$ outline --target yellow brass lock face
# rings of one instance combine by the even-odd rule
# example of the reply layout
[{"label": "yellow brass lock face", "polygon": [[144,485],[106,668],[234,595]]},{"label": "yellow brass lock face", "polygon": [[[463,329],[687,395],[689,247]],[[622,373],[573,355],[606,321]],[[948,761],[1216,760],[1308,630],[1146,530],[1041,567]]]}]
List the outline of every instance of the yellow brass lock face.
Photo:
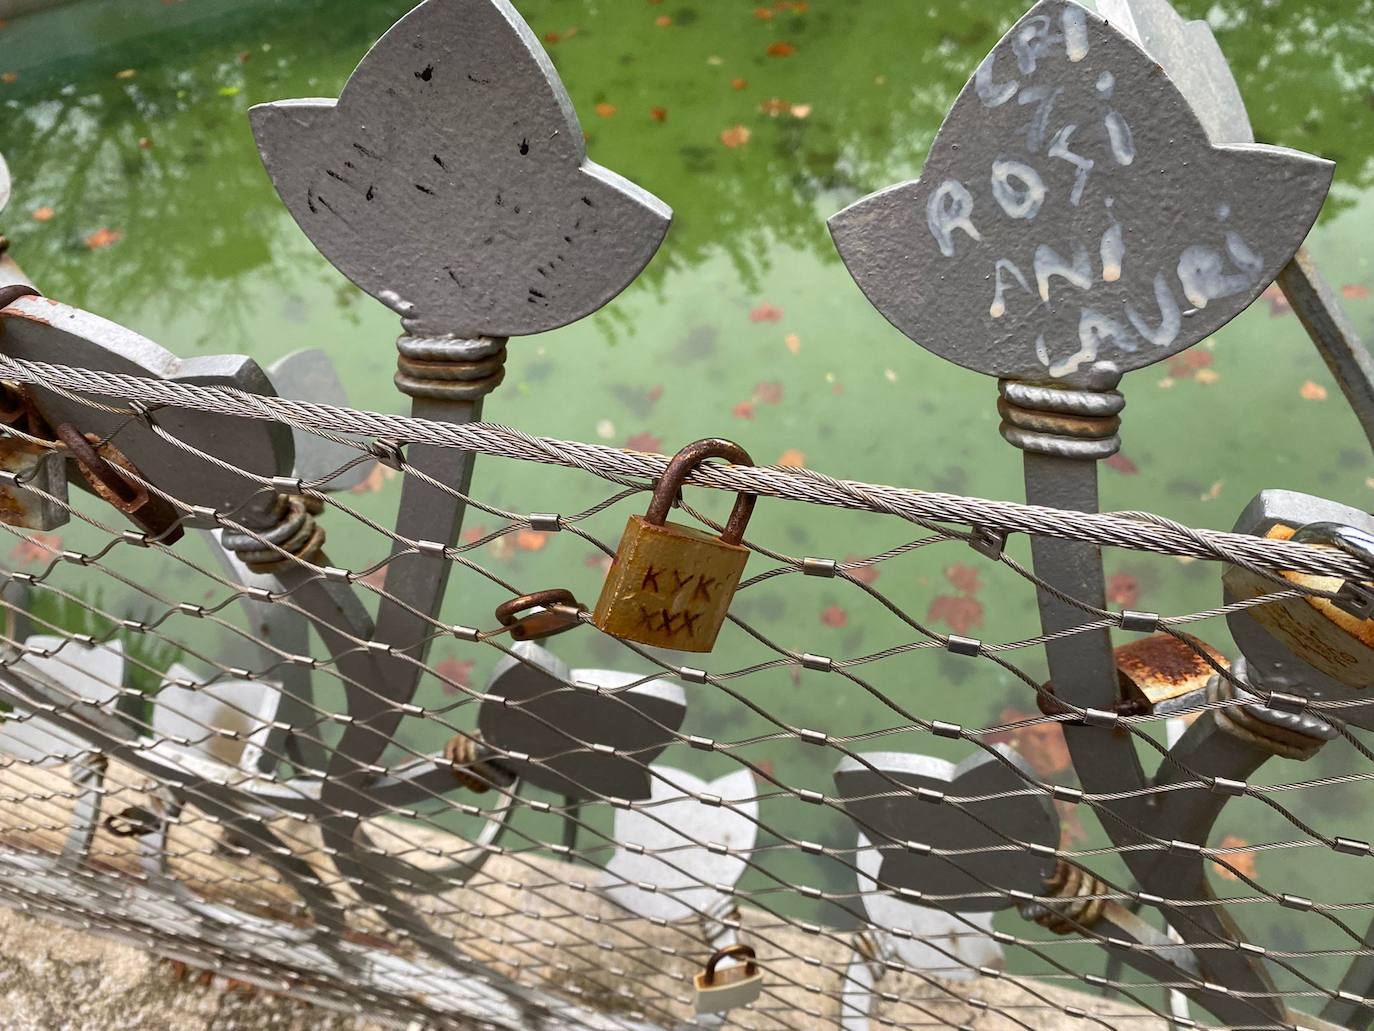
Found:
[{"label": "yellow brass lock face", "polygon": [[749,556],[748,548],[729,543],[692,528],[673,524],[653,525],[642,516],[633,514],[629,520],[593,615],[595,624],[606,633],[643,644],[691,652],[711,651]]},{"label": "yellow brass lock face", "polygon": [[666,522],[665,518],[687,474],[708,457],[725,457],[738,464],[752,464],[747,453],[735,443],[721,439],[705,439],[684,447],[671,461],[657,485],[647,514],[629,519],[592,617],[596,626],[607,634],[646,645],[689,652],[706,652],[712,649],[750,554],[740,542],[753,507],[754,495],[740,494],[720,538],[692,528]]}]

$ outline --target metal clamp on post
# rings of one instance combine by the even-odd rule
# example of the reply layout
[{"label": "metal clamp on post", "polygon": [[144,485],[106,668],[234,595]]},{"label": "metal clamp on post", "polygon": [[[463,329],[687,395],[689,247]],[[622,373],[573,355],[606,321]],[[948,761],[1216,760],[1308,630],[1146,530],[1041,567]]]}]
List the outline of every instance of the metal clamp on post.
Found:
[{"label": "metal clamp on post", "polygon": [[495,390],[503,380],[507,337],[420,336],[408,333],[397,340],[398,360],[394,383],[398,390],[411,397],[444,400],[478,400]]},{"label": "metal clamp on post", "polygon": [[254,573],[271,573],[284,568],[296,560],[307,561],[322,560],[325,531],[318,523],[304,497],[284,494],[278,496],[275,512],[276,522],[269,527],[251,532],[226,531],[222,536],[222,546],[234,553]]}]

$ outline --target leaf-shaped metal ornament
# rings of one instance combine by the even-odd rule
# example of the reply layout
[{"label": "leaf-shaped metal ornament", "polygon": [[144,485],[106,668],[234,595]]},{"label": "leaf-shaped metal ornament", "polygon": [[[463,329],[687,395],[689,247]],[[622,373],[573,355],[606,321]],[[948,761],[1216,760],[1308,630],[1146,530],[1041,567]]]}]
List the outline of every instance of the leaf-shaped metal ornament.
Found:
[{"label": "leaf-shaped metal ornament", "polygon": [[[29,667],[59,683],[68,695],[64,700],[66,706],[88,701],[112,713],[122,693],[125,660],[122,643],[117,640],[98,645],[89,645],[56,635],[33,635],[24,641],[26,653],[14,666],[21,677]],[[39,709],[31,713],[16,711],[0,723],[0,753],[30,764],[49,766],[71,761],[92,748],[74,732],[44,719]]]},{"label": "leaf-shaped metal ornament", "polygon": [[536,38],[507,0],[426,0],[398,22],[368,51],[337,100],[290,100],[254,107],[249,114],[264,164],[283,201],[318,250],[362,289],[431,331],[506,336],[530,334],[564,325],[596,310],[627,285],[655,253],[672,214],[656,197],[586,159],[583,136],[566,92]]},{"label": "leaf-shaped metal ornament", "polygon": [[749,770],[739,770],[708,782],[680,769],[655,764],[648,807],[644,809],[616,809],[612,834],[619,846],[605,869],[602,891],[615,902],[642,917],[668,921],[702,919],[716,909],[739,879],[755,846],[758,829],[757,786]]},{"label": "leaf-shaped metal ornament", "polygon": [[869,195],[831,218],[829,227],[845,264],[874,306],[901,331],[928,350],[975,371],[1012,379],[1094,389],[1113,387],[1123,373],[1165,359],[1213,333],[1246,307],[1288,262],[1312,225],[1331,181],[1331,163],[1296,151],[1266,146],[1215,146],[1176,85],[1137,44],[1074,0],[1041,0],[996,45],[955,100],[918,179]]},{"label": "leaf-shaped metal ornament", "polygon": [[[478,724],[484,742],[498,750],[525,754],[528,760],[502,756],[499,762],[528,782],[575,799],[646,799],[651,795],[649,763],[672,742],[686,712],[685,696],[679,684],[660,680],[643,681],[643,676],[618,671],[585,669],[571,670],[554,654],[532,642],[519,642],[495,666],[479,711]],[[609,746],[614,752],[596,750],[597,745]]]},{"label": "leaf-shaped metal ornament", "polygon": [[[155,343],[119,325],[75,307],[42,297],[26,296],[0,311],[0,353],[18,359],[56,363],[94,372],[106,372],[206,386],[225,386],[271,396],[275,391],[256,361],[241,355],[203,356],[182,360]],[[210,507],[250,527],[272,523],[278,496],[250,478],[166,441],[141,421],[116,412],[106,412],[35,384],[32,389],[37,408],[50,424],[70,423],[83,432],[108,436],[150,482],[188,505]],[[292,466],[292,439],[289,427],[268,421],[245,419],[168,406],[155,412],[156,422],[175,440],[246,471],[266,477],[284,475]],[[93,401],[123,408],[122,398],[92,394]],[[187,526],[214,525],[198,516],[186,516]]]},{"label": "leaf-shaped metal ornament", "polygon": [[[1051,851],[1059,845],[1059,819],[1051,801],[1042,793],[1024,793],[1035,778],[1020,756],[1002,744],[995,755],[980,751],[957,765],[933,757],[903,753],[874,753],[844,760],[834,773],[838,799],[884,857],[875,879],[888,887],[912,889],[931,896],[928,905],[957,911],[984,912],[1013,907],[1018,901],[1005,893],[1016,891],[1042,895],[1057,863]],[[936,856],[906,847],[910,841],[939,850],[975,850],[956,856]],[[1012,794],[969,802],[965,799]],[[946,797],[936,800],[931,791]]]}]

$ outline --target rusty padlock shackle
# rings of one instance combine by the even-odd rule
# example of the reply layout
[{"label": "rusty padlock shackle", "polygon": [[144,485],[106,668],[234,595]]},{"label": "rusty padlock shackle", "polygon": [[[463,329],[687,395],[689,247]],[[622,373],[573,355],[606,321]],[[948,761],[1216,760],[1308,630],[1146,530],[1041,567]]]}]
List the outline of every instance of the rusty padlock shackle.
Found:
[{"label": "rusty padlock shackle", "polygon": [[757,971],[756,954],[754,949],[747,945],[738,943],[717,950],[708,960],[706,964],[702,983],[707,987],[713,986],[716,968],[720,961],[727,958],[742,958],[745,962],[745,977],[753,977]]},{"label": "rusty padlock shackle", "polygon": [[128,504],[136,502],[141,496],[140,489],[120,475],[109,461],[98,453],[84,433],[70,423],[61,423],[54,428],[56,435],[86,473],[98,480],[114,495]]},{"label": "rusty padlock shackle", "polygon": [[[510,630],[512,638],[517,641],[534,641],[571,630],[581,625],[581,619],[556,611],[553,607],[557,605],[574,609],[579,613],[585,611],[586,607],[576,599],[572,593],[565,589],[547,589],[511,599],[496,607],[495,616],[502,626]],[[538,607],[546,610],[517,618],[519,612]]]},{"label": "rusty padlock shackle", "polygon": [[[652,501],[644,517],[645,522],[658,526],[663,526],[686,478],[693,469],[709,458],[724,458],[737,465],[754,466],[751,456],[738,444],[725,438],[707,438],[685,445],[670,461],[663,475],[655,485]],[[754,508],[756,495],[742,492],[737,498],[720,538],[725,544],[739,545]]]}]

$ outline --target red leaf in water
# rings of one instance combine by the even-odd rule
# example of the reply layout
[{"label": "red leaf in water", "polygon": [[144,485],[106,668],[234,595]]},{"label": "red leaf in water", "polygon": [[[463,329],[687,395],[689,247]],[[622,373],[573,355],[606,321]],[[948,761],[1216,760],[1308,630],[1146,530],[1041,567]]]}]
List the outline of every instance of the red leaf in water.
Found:
[{"label": "red leaf in water", "polygon": [[805,454],[800,450],[793,448],[789,448],[782,453],[776,464],[781,467],[790,468],[800,468],[805,466],[806,460]]},{"label": "red leaf in water", "polygon": [[461,693],[461,689],[470,687],[471,674],[475,664],[474,661],[452,658],[436,663],[433,668],[435,673],[451,683],[441,683],[442,688],[446,693],[455,694]]},{"label": "red leaf in water", "polygon": [[[1222,838],[1217,847],[1221,849],[1236,849],[1243,850],[1219,857],[1241,874],[1253,879],[1258,879],[1255,852],[1249,848],[1249,842],[1235,834],[1228,834]],[[1235,881],[1241,880],[1238,874],[1215,860],[1217,873],[1224,879]]]},{"label": "red leaf in water", "polygon": [[743,125],[736,125],[727,128],[720,133],[721,143],[728,148],[737,148],[746,145],[752,137],[751,129]]},{"label": "red leaf in water", "polygon": [[1370,289],[1362,284],[1348,284],[1341,287],[1341,292],[1343,297],[1349,300],[1364,301],[1370,299],[1371,293]]},{"label": "red leaf in water", "polygon": [[20,538],[11,551],[9,557],[14,564],[34,564],[51,560],[61,550],[62,538],[55,534],[32,531],[27,539]]},{"label": "red leaf in water", "polygon": [[736,417],[748,420],[752,419],[754,415],[754,404],[750,401],[744,401],[735,405],[732,410],[732,414]]},{"label": "red leaf in water", "polygon": [[641,432],[629,437],[626,442],[626,447],[631,450],[657,453],[661,451],[662,445],[662,439],[650,432]]},{"label": "red leaf in water", "polygon": [[775,762],[771,759],[764,759],[759,761],[755,764],[759,772],[766,777],[771,777],[775,776]]},{"label": "red leaf in water", "polygon": [[779,404],[783,397],[784,389],[781,383],[773,381],[766,381],[756,384],[753,393],[753,399],[760,403],[772,405]]},{"label": "red leaf in water", "polygon": [[768,46],[766,51],[769,57],[787,57],[793,55],[796,50],[795,46],[789,42],[781,41],[775,41]]},{"label": "red leaf in water", "polygon": [[1108,577],[1106,584],[1106,596],[1108,601],[1123,608],[1132,608],[1137,604],[1139,596],[1139,587],[1137,579],[1129,573],[1119,572]]},{"label": "red leaf in water", "polygon": [[647,399],[652,403],[656,403],[662,396],[664,389],[661,384],[651,387],[646,393]]},{"label": "red leaf in water", "polygon": [[672,26],[673,20],[670,15],[660,15],[655,20],[655,25],[661,28]]},{"label": "red leaf in water", "polygon": [[[849,575],[858,582],[868,585],[872,584],[879,578],[879,570],[877,565],[863,565],[848,570]],[[846,563],[858,561],[861,556],[851,555],[844,559]]]},{"label": "red leaf in water", "polygon": [[1116,471],[1124,475],[1134,475],[1138,474],[1139,470],[1135,463],[1121,452],[1117,452],[1105,460],[1104,464]]},{"label": "red leaf in water", "polygon": [[120,231],[110,229],[106,227],[101,227],[87,236],[85,240],[86,246],[92,250],[104,249],[119,241],[122,235]]},{"label": "red leaf in water", "polygon": [[999,718],[1000,723],[1019,723],[1033,719],[1042,720],[986,736],[988,743],[1008,743],[1022,755],[1040,778],[1048,779],[1071,768],[1071,758],[1059,723],[1043,720],[1038,713],[1025,712],[1014,707],[1003,708]]},{"label": "red leaf in water", "polygon": [[526,551],[540,551],[547,545],[547,533],[531,529],[520,529],[514,535],[514,544],[516,549]]},{"label": "red leaf in water", "polygon": [[1194,377],[1199,371],[1213,365],[1213,356],[1211,352],[1201,348],[1193,348],[1170,358],[1168,362],[1169,373],[1176,379],[1189,379]]},{"label": "red leaf in water", "polygon": [[760,112],[767,116],[776,118],[785,112],[789,109],[788,103],[777,97],[774,97],[764,101],[760,105]]},{"label": "red leaf in water", "polygon": [[926,618],[932,622],[942,622],[949,626],[956,634],[964,635],[970,630],[982,625],[983,617],[983,608],[977,600],[965,595],[939,595],[933,599]]},{"label": "red leaf in water", "polygon": [[731,80],[731,84],[732,88],[737,91],[741,91],[747,88],[748,84],[747,80],[741,77],[737,77]]},{"label": "red leaf in water", "polygon": [[749,315],[750,321],[755,323],[766,322],[771,322],[775,323],[781,320],[784,314],[782,310],[769,302],[765,301],[750,310]]},{"label": "red leaf in water", "polygon": [[954,587],[962,593],[971,596],[976,595],[980,589],[979,576],[978,570],[974,567],[957,562],[944,570],[945,577]]},{"label": "red leaf in water", "polygon": [[759,7],[754,9],[754,16],[761,20],[771,20],[773,16],[773,11],[766,7]]},{"label": "red leaf in water", "polygon": [[824,626],[835,628],[841,628],[847,625],[848,619],[846,611],[838,605],[831,605],[821,612],[820,621]]},{"label": "red leaf in water", "polygon": [[556,44],[562,39],[561,35],[556,31],[548,31],[543,37],[544,42],[551,45]]},{"label": "red leaf in water", "polygon": [[46,222],[52,219],[55,213],[54,209],[50,206],[45,205],[35,209],[32,213],[32,217],[35,221]]},{"label": "red leaf in water", "polygon": [[488,531],[485,526],[479,524],[471,526],[464,530],[461,536],[462,542],[466,544],[472,544],[484,537]]},{"label": "red leaf in water", "polygon": [[370,493],[382,490],[386,482],[394,478],[397,474],[395,470],[379,462],[374,464],[367,476],[363,480],[348,489],[353,493]]},{"label": "red leaf in water", "polygon": [[384,590],[387,571],[388,567],[383,566],[364,575],[359,579],[364,583],[379,590]]},{"label": "red leaf in water", "polygon": [[614,117],[618,110],[616,106],[607,102],[602,102],[595,105],[594,110],[599,117],[606,118]]},{"label": "red leaf in water", "polygon": [[667,118],[667,109],[661,106],[652,106],[649,112],[651,119],[657,122],[665,122]]}]

